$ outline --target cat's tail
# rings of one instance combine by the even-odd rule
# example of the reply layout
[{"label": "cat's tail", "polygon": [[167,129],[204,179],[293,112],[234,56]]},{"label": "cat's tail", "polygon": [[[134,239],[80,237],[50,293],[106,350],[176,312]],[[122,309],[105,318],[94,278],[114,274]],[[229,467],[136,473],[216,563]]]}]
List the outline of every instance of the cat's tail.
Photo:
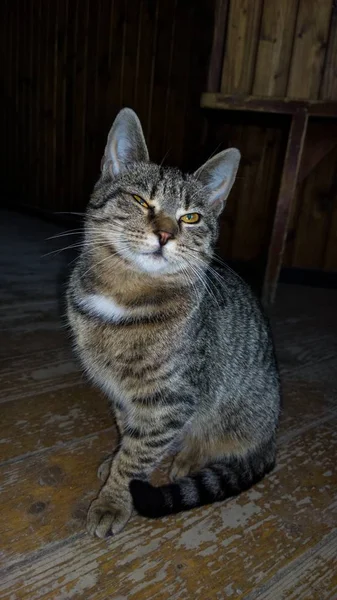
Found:
[{"label": "cat's tail", "polygon": [[275,462],[275,448],[273,443],[272,448],[264,446],[264,452],[257,452],[244,457],[228,457],[209,464],[198,473],[180,479],[176,482],[159,487],[155,487],[146,481],[136,479],[131,481],[130,488],[135,508],[140,515],[152,518],[157,518],[187,510],[235,496],[246,490],[259,481],[269,472],[273,469]]}]

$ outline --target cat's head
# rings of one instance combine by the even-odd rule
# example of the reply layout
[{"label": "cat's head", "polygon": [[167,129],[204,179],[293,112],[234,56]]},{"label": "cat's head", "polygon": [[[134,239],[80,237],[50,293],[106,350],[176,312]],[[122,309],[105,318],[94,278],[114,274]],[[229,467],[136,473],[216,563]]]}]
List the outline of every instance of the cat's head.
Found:
[{"label": "cat's head", "polygon": [[155,276],[188,271],[194,267],[198,269],[210,260],[218,231],[218,219],[235,179],[240,159],[239,150],[232,148],[221,152],[209,160],[193,174],[183,174],[179,170],[160,166],[149,162],[148,152],[139,119],[132,110],[126,108],[119,113],[110,131],[101,165],[101,176],[95,187],[87,212],[87,231],[97,244],[106,244],[135,270]]}]

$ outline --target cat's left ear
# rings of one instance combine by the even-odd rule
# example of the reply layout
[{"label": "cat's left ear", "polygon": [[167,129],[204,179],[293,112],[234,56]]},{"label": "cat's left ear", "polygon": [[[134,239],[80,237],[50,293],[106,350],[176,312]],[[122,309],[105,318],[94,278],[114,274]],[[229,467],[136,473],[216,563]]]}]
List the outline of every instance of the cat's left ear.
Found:
[{"label": "cat's left ear", "polygon": [[230,148],[219,153],[210,159],[193,174],[205,188],[209,195],[210,206],[214,207],[218,215],[223,210],[226,200],[234,183],[239,165],[241,156],[239,150],[235,148]]},{"label": "cat's left ear", "polygon": [[107,142],[101,164],[101,170],[103,173],[108,172],[113,176],[118,174],[130,163],[148,161],[149,157],[147,148],[141,124],[135,112],[129,108],[124,108],[118,114],[113,124],[108,136]]}]

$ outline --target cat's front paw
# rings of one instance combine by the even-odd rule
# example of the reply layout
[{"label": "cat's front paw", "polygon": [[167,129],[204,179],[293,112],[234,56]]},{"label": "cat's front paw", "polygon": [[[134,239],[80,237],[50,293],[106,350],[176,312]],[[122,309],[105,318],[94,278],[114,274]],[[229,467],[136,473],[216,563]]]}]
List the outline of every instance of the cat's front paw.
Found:
[{"label": "cat's front paw", "polygon": [[100,538],[104,538],[119,533],[124,527],[131,517],[133,508],[131,496],[129,497],[123,496],[117,499],[110,494],[102,492],[97,499],[92,502],[89,508],[87,516],[87,530],[91,535],[95,535]]}]

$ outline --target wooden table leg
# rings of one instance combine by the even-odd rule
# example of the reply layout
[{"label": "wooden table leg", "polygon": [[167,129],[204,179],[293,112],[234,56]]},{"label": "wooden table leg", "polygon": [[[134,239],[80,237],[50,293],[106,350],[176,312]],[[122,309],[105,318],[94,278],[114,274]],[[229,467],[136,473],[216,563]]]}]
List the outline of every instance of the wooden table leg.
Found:
[{"label": "wooden table leg", "polygon": [[306,132],[308,119],[307,110],[293,114],[289,133],[287,147],[283,167],[281,180],[268,253],[267,267],[265,272],[262,296],[262,302],[266,309],[274,301],[278,279],[281,267],[289,219],[292,200],[295,192]]}]

